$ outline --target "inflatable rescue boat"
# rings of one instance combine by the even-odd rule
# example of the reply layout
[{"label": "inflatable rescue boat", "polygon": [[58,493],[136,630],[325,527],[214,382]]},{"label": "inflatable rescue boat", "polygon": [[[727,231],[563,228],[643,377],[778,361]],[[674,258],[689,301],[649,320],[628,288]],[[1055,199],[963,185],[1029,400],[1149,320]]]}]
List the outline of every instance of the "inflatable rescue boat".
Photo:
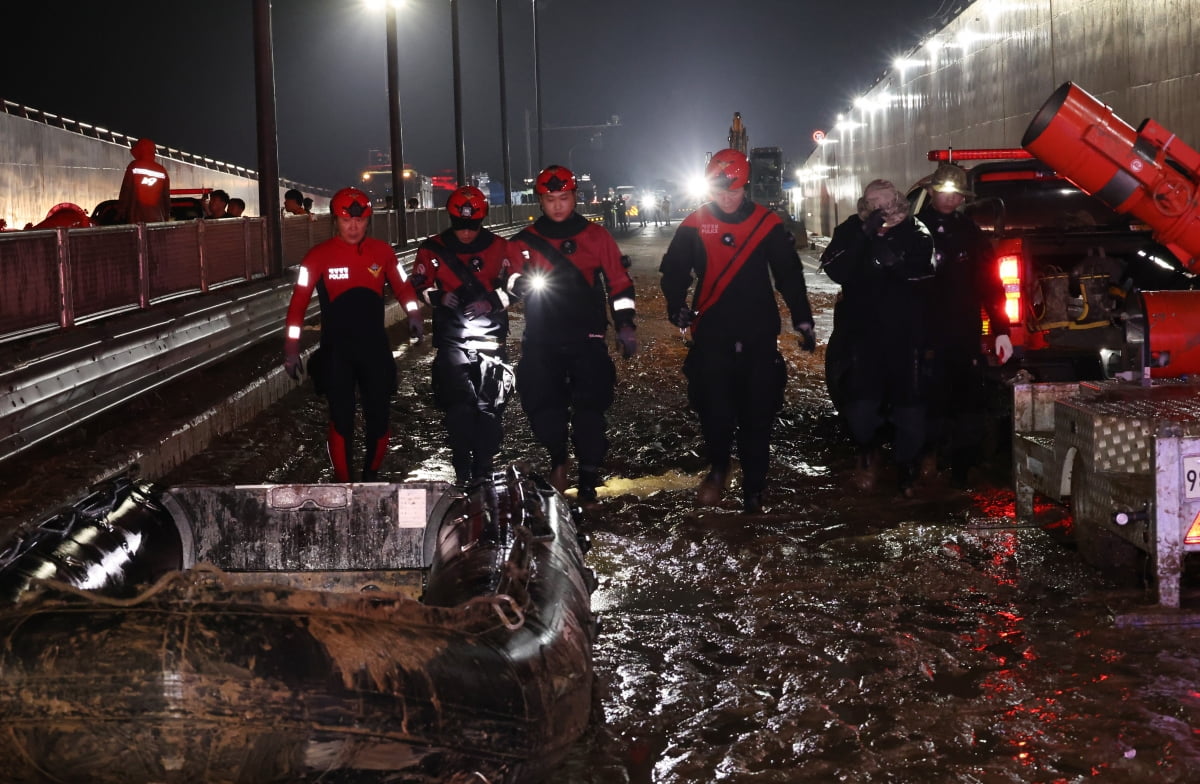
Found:
[{"label": "inflatable rescue boat", "polygon": [[582,560],[587,543],[577,534],[567,501],[541,480],[513,468],[461,491],[443,483],[292,485],[166,488],[126,479],[110,482],[74,506],[0,546],[0,748],[6,782],[168,783],[275,782],[538,781],[588,724],[592,698],[593,576]]}]

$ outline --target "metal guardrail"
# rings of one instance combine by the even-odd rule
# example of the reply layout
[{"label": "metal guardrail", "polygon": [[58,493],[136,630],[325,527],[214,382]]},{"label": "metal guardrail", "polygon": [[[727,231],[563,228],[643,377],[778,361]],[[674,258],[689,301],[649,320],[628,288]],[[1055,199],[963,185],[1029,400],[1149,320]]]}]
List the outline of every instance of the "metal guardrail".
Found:
[{"label": "metal guardrail", "polygon": [[[195,370],[211,365],[263,340],[280,337],[293,285],[291,281],[275,278],[226,287],[201,298],[179,298],[142,311],[127,313],[120,319],[101,319],[69,331],[36,339],[19,351],[12,346],[0,354],[0,463],[80,423]],[[526,223],[492,227],[503,235],[512,235]],[[398,255],[409,267],[416,252],[414,248]],[[320,231],[298,219],[297,231]],[[320,306],[314,298],[308,315],[314,316]]]}]

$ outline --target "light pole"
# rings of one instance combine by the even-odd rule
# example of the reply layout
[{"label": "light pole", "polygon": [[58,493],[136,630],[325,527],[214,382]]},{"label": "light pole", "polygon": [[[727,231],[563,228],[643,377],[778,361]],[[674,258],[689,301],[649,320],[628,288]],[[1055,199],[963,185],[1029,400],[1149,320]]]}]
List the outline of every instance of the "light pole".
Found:
[{"label": "light pole", "polygon": [[540,52],[538,26],[537,0],[531,0],[532,14],[533,50],[534,84],[535,111],[537,116],[537,156],[536,165],[532,168],[536,171],[540,171],[543,165],[544,158],[543,137],[543,119],[540,82]]},{"label": "light pole", "polygon": [[504,202],[507,209],[507,221],[512,222],[511,176],[510,167],[510,154],[507,121],[507,105],[503,26],[502,0],[496,0],[495,5],[496,11],[499,90],[501,144],[502,148],[502,159]]},{"label": "light pole", "polygon": [[388,82],[391,171],[393,202],[397,218],[397,230],[396,244],[403,247],[407,245],[407,236],[405,194],[403,179],[404,164],[400,110],[398,48],[396,4],[389,2],[386,9],[387,61]]},{"label": "light pole", "polygon": [[459,17],[458,9],[460,0],[450,0],[452,49],[453,97],[455,124],[455,149],[458,186],[467,185],[465,155],[465,144],[462,117],[462,98],[460,52]]}]

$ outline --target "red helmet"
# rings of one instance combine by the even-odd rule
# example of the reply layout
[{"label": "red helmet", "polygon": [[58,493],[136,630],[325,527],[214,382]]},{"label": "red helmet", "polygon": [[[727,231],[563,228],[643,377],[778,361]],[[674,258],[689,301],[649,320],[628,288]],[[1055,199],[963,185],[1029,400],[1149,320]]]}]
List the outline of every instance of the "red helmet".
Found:
[{"label": "red helmet", "polygon": [[335,193],[330,202],[330,210],[336,217],[369,217],[373,211],[369,196],[360,190],[352,187],[346,187]]},{"label": "red helmet", "polygon": [[728,148],[715,153],[707,164],[705,171],[705,176],[711,186],[725,190],[735,190],[745,188],[749,182],[750,174],[750,165],[746,155],[734,149]]},{"label": "red helmet", "polygon": [[577,190],[577,184],[574,174],[565,167],[557,165],[551,165],[540,172],[535,182],[534,191],[539,195],[553,192]]},{"label": "red helmet", "polygon": [[452,192],[447,201],[446,206],[453,228],[473,229],[480,227],[482,220],[488,215],[488,203],[483,193],[477,188],[470,186],[463,186]]}]

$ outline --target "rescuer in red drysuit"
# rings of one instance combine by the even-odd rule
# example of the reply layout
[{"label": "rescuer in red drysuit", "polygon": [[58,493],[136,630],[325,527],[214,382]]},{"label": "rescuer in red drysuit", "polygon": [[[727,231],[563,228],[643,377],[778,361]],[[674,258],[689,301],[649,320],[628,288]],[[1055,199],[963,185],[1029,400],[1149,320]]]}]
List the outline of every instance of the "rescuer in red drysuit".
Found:
[{"label": "rescuer in red drysuit", "polygon": [[[718,504],[728,481],[735,435],[742,469],[744,512],[761,513],[769,461],[769,442],[772,423],[783,402],[787,368],[777,346],[781,324],[772,284],[783,295],[803,350],[813,352],[816,344],[803,270],[793,239],[777,214],[745,198],[751,168],[745,155],[730,148],[716,153],[705,168],[712,200],[685,218],[677,230],[659,267],[669,320],[680,328],[692,330],[693,343],[683,366],[690,404],[699,417],[711,470],[696,491],[699,505]],[[696,285],[690,305],[686,298],[694,278]]]},{"label": "rescuer in red drysuit", "polygon": [[517,389],[535,437],[551,454],[550,484],[563,491],[567,482],[568,438],[573,442],[579,471],[578,498],[581,503],[595,502],[607,446],[605,413],[613,401],[616,374],[605,340],[610,311],[623,357],[637,353],[634,288],[615,240],[602,226],[592,223],[575,211],[576,179],[569,169],[556,165],[545,168],[536,179],[534,188],[544,215],[511,239],[513,271],[506,286],[511,294],[524,299],[525,321],[521,359],[517,373]]},{"label": "rescuer in red drysuit", "polygon": [[120,223],[164,222],[170,219],[170,183],[167,171],[155,161],[155,143],[149,139],[140,139],[130,148],[134,160],[127,166],[122,183],[118,200],[117,212]]},{"label": "rescuer in red drysuit", "polygon": [[437,351],[431,371],[436,404],[442,409],[458,485],[490,475],[503,435],[502,422],[504,406],[514,386],[512,368],[507,364],[508,294],[501,288],[509,265],[509,243],[481,225],[489,210],[484,194],[473,186],[462,186],[449,195],[446,206],[451,227],[423,241],[416,254],[411,281],[418,295],[432,307],[432,336]]},{"label": "rescuer in red drysuit", "polygon": [[384,321],[384,280],[407,311],[410,334],[420,339],[425,331],[416,296],[390,244],[365,236],[372,205],[368,196],[360,190],[345,187],[331,198],[330,209],[337,223],[337,235],[313,247],[302,260],[286,317],[285,369],[292,378],[298,380],[303,369],[300,358],[300,338],[306,310],[315,287],[321,304],[321,344],[309,365],[317,389],[329,399],[328,448],[336,482],[351,481],[356,392],[362,401],[366,447],[362,481],[376,481],[389,439],[389,401],[396,388],[396,368]]}]

